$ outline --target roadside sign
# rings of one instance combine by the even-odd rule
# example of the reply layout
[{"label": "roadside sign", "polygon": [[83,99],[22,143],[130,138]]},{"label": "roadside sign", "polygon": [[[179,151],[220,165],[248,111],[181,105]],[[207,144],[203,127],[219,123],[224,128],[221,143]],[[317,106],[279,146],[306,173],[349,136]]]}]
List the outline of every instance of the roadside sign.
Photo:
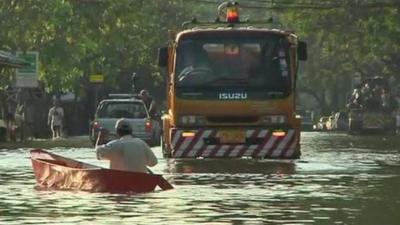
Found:
[{"label": "roadside sign", "polygon": [[23,59],[29,63],[29,66],[27,66],[23,68],[17,68],[16,71],[16,87],[38,87],[39,65],[39,52],[37,51],[28,51],[24,52],[18,51],[16,55],[18,57]]},{"label": "roadside sign", "polygon": [[90,82],[93,83],[103,83],[104,81],[104,76],[101,74],[97,74],[95,75],[91,75],[89,79]]}]

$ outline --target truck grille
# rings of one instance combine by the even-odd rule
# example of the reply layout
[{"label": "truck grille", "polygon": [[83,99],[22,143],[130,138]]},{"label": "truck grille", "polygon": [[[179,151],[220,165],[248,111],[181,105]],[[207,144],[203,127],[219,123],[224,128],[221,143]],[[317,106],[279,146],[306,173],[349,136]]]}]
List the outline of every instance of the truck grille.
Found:
[{"label": "truck grille", "polygon": [[208,122],[213,123],[254,123],[258,121],[259,119],[258,117],[252,116],[242,117],[244,116],[219,116],[217,117],[207,117]]}]

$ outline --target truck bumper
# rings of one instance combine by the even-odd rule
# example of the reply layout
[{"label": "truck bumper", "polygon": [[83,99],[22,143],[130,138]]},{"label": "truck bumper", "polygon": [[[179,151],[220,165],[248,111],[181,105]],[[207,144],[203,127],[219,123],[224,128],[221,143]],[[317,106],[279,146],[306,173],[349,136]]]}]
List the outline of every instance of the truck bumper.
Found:
[{"label": "truck bumper", "polygon": [[[275,158],[280,159],[291,158],[299,158],[300,154],[300,147],[299,143],[300,137],[300,132],[293,129],[286,129],[284,133],[278,136],[273,134],[273,130],[267,129],[245,129],[245,141],[241,143],[220,143],[219,129],[201,129],[193,130],[172,129],[169,149],[171,150],[171,157],[176,158],[195,158],[199,157],[208,158],[238,158],[242,157],[261,158]],[[184,135],[190,131],[191,135]]]}]

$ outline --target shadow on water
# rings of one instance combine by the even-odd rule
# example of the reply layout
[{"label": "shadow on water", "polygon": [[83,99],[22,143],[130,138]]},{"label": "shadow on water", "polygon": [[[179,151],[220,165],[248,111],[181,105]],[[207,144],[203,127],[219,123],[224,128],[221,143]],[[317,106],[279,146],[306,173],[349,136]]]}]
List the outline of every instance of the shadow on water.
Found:
[{"label": "shadow on water", "polygon": [[164,172],[165,173],[175,174],[167,179],[175,186],[179,188],[179,186],[196,186],[200,187],[205,186],[208,188],[231,190],[240,189],[256,186],[262,186],[266,187],[274,184],[276,180],[281,180],[295,173],[295,163],[292,161],[257,160],[243,159],[204,159],[200,160],[188,159],[170,159],[166,161]]},{"label": "shadow on water", "polygon": [[295,173],[295,162],[287,160],[288,161],[279,160],[262,160],[240,159],[203,159],[199,160],[193,159],[169,159],[166,163],[166,167],[165,172],[172,173],[211,173],[234,174],[244,173],[261,174],[291,174]]}]

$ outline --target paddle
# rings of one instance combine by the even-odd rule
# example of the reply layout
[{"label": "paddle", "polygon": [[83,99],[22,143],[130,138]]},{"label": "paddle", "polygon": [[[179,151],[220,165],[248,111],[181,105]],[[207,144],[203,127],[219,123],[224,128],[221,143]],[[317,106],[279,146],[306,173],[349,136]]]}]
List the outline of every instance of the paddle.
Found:
[{"label": "paddle", "polygon": [[[158,184],[159,187],[163,190],[167,190],[174,189],[174,187],[161,175],[159,175],[159,179],[160,177]],[[148,167],[147,169],[149,173],[150,174],[154,174]]]}]

